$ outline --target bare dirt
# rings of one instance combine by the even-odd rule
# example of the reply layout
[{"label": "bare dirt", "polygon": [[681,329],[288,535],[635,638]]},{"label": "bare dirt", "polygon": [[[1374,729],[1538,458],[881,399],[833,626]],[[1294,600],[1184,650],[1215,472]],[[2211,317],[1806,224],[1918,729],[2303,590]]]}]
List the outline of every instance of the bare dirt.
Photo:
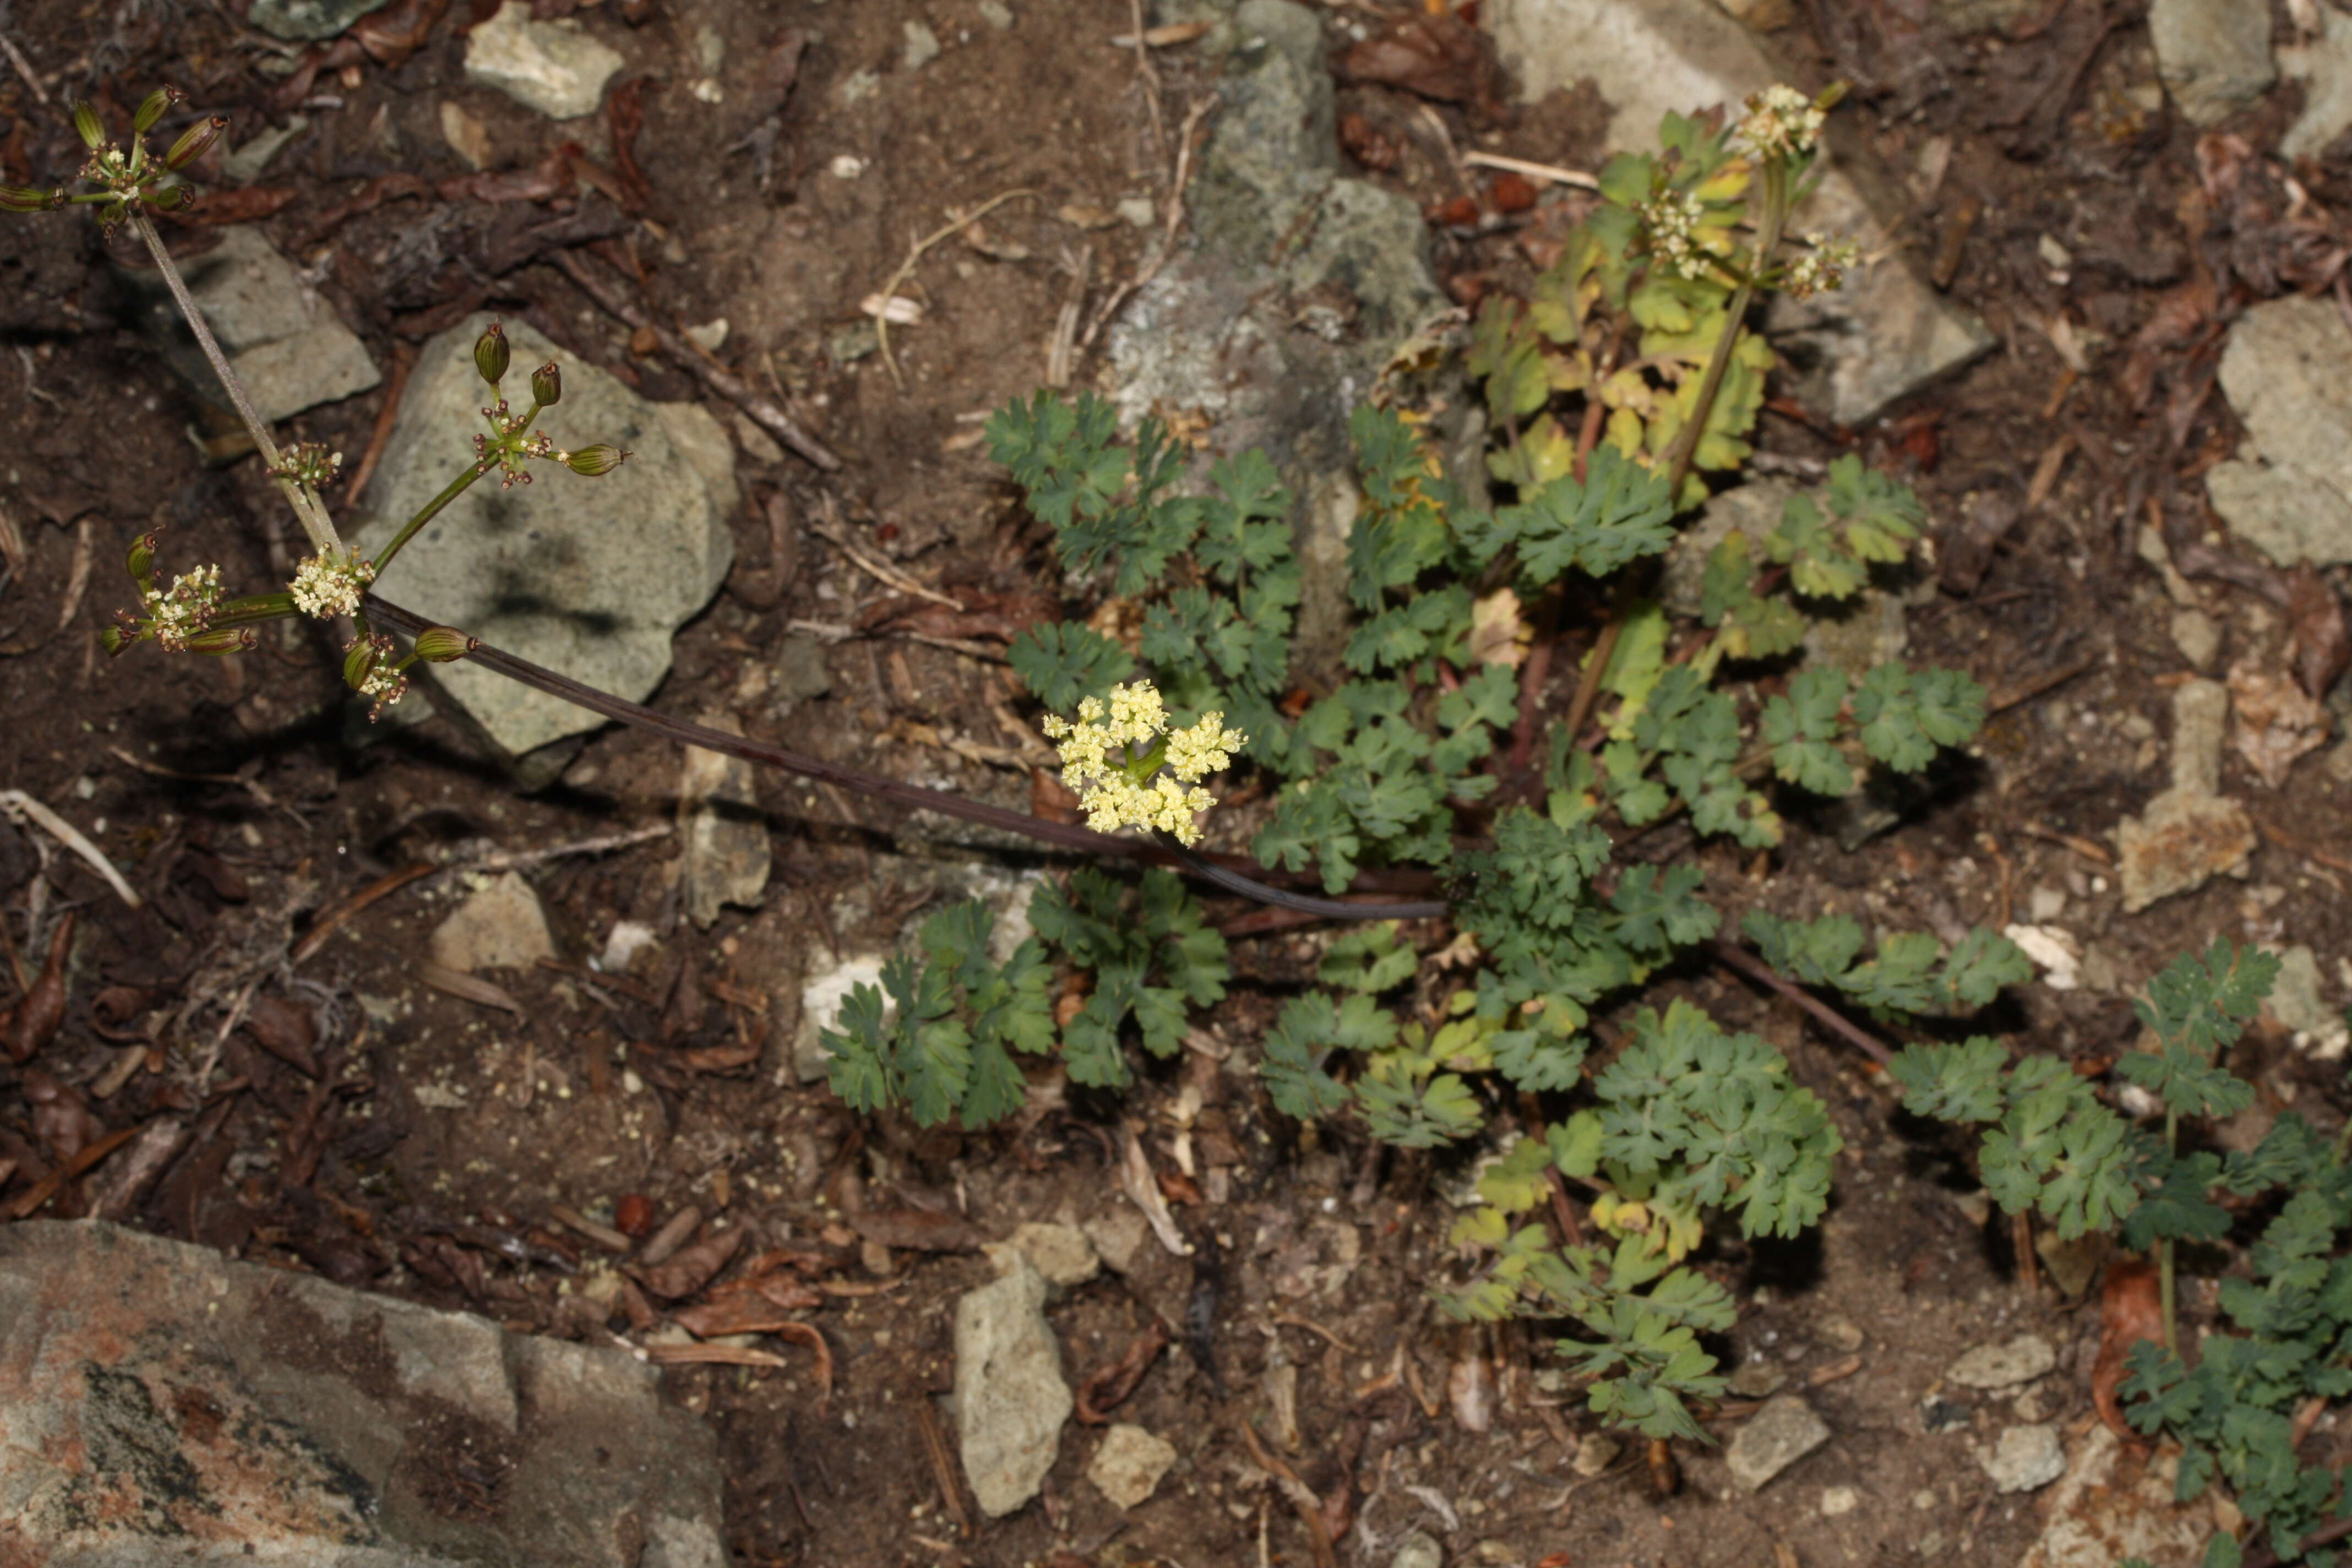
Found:
[{"label": "bare dirt", "polygon": [[[677,1367],[675,1396],[718,1425],[730,1473],[728,1538],[743,1564],[1309,1562],[1307,1531],[1244,1443],[1275,1362],[1297,1367],[1299,1448],[1281,1456],[1345,1529],[1343,1561],[1385,1563],[1408,1528],[1430,1531],[1459,1563],[1587,1563],[2014,1562],[2041,1528],[2034,1498],[1997,1495],[1974,1455],[2021,1418],[2086,1432],[2098,1310],[2019,1270],[2010,1225],[1964,1202],[1966,1169],[1842,1047],[1746,984],[1694,965],[1670,984],[1776,1044],[1832,1109],[1847,1146],[1832,1214],[1804,1242],[1706,1253],[1745,1308],[1727,1359],[1775,1365],[1827,1420],[1833,1440],[1750,1499],[1707,1449],[1661,1477],[1636,1445],[1591,1475],[1593,1426],[1531,1331],[1449,1328],[1427,1305],[1462,1165],[1301,1134],[1266,1107],[1250,1068],[1255,1032],[1324,939],[1299,931],[1235,941],[1236,992],[1181,1063],[1151,1066],[1123,1104],[1073,1091],[984,1136],[861,1122],[789,1070],[801,980],[843,952],[888,950],[940,897],[888,807],[781,778],[761,781],[776,871],[764,904],[698,931],[679,914],[674,837],[533,865],[562,959],[498,979],[520,1016],[421,984],[427,938],[468,885],[440,871],[392,890],[292,958],[324,910],[404,868],[551,847],[672,818],[679,752],[633,731],[599,734],[550,789],[520,795],[445,721],[372,732],[342,702],[330,639],[292,627],[240,658],[106,660],[96,638],[129,591],[115,564],[134,531],[166,523],[172,549],[247,583],[285,578],[295,539],[249,460],[208,468],[191,441],[192,395],[119,315],[123,253],[62,216],[0,228],[0,507],[24,538],[0,601],[0,776],[89,830],[150,901],[131,912],[81,865],[0,824],[0,888],[11,942],[36,967],[64,909],[80,917],[65,1025],[29,1065],[0,1068],[0,1215],[78,1146],[168,1117],[188,1135],[121,1217],[282,1266],[573,1336],[651,1328],[658,1302],[582,1300],[566,1284],[604,1255],[552,1211],[613,1223],[621,1198],[734,1216],[824,1282],[830,1402],[803,1346],[762,1337],[788,1368]],[[1090,320],[1145,253],[1120,200],[1169,198],[1161,142],[1213,81],[1182,46],[1160,51],[1152,91],[1109,38],[1130,25],[1125,4],[1015,0],[1006,30],[967,4],[672,5],[579,12],[646,79],[634,154],[651,196],[623,216],[595,182],[514,203],[383,194],[386,176],[468,174],[442,134],[444,104],[478,119],[496,170],[529,171],[569,136],[603,172],[621,164],[607,118],[559,127],[463,78],[463,0],[403,59],[319,73],[300,132],[257,181],[292,194],[263,222],[388,367],[441,325],[488,303],[663,399],[707,395],[544,258],[490,270],[536,225],[579,223],[665,323],[730,322],[718,358],[821,434],[845,462],[834,476],[746,440],[735,581],[679,638],[664,710],[733,712],[753,736],[1026,806],[1030,739],[992,716],[1019,694],[992,649],[1060,602],[1058,574],[976,437],[978,416],[1039,384],[1066,299]],[[1808,81],[1854,80],[1851,116],[1899,171],[1943,162],[1903,237],[2001,339],[1983,363],[1862,431],[1778,401],[1761,442],[1784,465],[1858,450],[1920,487],[1950,554],[1985,497],[2023,510],[2038,467],[2055,474],[1971,581],[1911,614],[1911,658],[1966,668],[2008,705],[1961,775],[1854,854],[1820,820],[1766,860],[1702,849],[1717,901],[1915,926],[2005,924],[2056,894],[2116,976],[2108,990],[2024,988],[1996,1022],[2096,1073],[2135,1034],[2126,988],[2213,934],[2346,951],[2342,782],[2315,756],[2274,792],[2231,757],[2225,781],[2267,826],[2251,873],[2126,918],[2105,849],[2112,825],[2164,786],[2173,599],[2136,546],[2143,522],[2208,539],[2200,474],[2238,438],[2212,381],[2221,323],[2255,299],[2322,285],[2345,163],[2305,168],[2306,212],[2263,166],[2296,91],[2284,85],[2221,146],[2144,100],[2153,66],[2137,5],[2063,1],[1968,34],[1925,7],[1822,2],[1774,34]],[[999,1238],[1024,1219],[1117,1223],[1119,1124],[1131,1118],[1163,1170],[1184,1089],[1197,1092],[1200,1192],[1176,1191],[1193,1258],[1142,1237],[1125,1268],[1065,1292],[1050,1309],[1075,1384],[1160,1321],[1174,1337],[1117,1416],[1168,1436],[1181,1457],[1154,1500],[1124,1513],[1082,1478],[1098,1435],[1074,1424],[1039,1504],[988,1522],[926,1456],[950,1373],[953,1302],[992,1271],[981,1257],[872,1239],[937,1239],[939,1215]],[[42,70],[120,109],[166,79],[247,134],[273,114],[271,57],[217,7],[19,0],[12,29]],[[1592,100],[1486,110],[1351,85],[1340,108],[1395,134],[1434,111],[1458,144],[1589,167]],[[977,246],[943,244],[916,271],[924,320],[891,333],[904,381],[856,346],[861,307],[948,209],[1016,189]],[[1432,232],[1455,297],[1525,285],[1557,212],[1495,214]],[[69,126],[0,72],[0,178],[52,181],[79,162]],[[1939,1385],[1963,1349],[2030,1329],[2059,1345],[2060,1368],[2015,1399]],[[2280,667],[2288,626],[2262,595],[2205,576],[2188,588],[2224,626],[2224,658]],[[793,520],[825,516],[966,611],[896,595],[797,522],[771,535],[770,498]],[[2338,1119],[2335,1075],[2275,1041],[2262,1108]],[[822,648],[823,693],[778,690],[793,622],[853,626],[864,636]],[[364,453],[383,389],[293,419],[295,436]],[[239,1022],[273,997],[309,1016],[316,1077]],[[1462,197],[1459,172],[1423,156],[1381,174],[1428,209]],[[624,918],[660,935],[629,975],[584,967]],[[93,1213],[111,1193],[104,1163],[47,1198],[47,1215]],[[2044,329],[2059,318],[2112,345],[2077,379]],[[1208,1301],[1214,1373],[1185,1352],[1182,1324]],[[910,74],[904,24],[919,13],[944,49]],[[781,99],[777,47],[805,44]]]}]

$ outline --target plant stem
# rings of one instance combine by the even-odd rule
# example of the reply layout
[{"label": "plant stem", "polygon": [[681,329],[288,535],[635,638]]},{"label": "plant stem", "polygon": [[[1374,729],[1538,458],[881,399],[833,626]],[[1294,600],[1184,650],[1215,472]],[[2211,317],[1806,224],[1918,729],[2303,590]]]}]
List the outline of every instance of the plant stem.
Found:
[{"label": "plant stem", "polygon": [[1680,489],[1695,463],[1696,453],[1741,331],[1745,314],[1755,296],[1754,277],[1767,267],[1781,238],[1790,205],[1789,174],[1780,160],[1767,160],[1764,164],[1764,207],[1759,228],[1754,267],[1745,269],[1727,308],[1725,331],[1712,352],[1689,417],[1666,453],[1666,474],[1670,493],[1679,505]]},{"label": "plant stem", "polygon": [[[2164,1342],[2168,1352],[2179,1355],[2176,1318],[2176,1283],[2174,1241],[2170,1237],[2159,1237],[2157,1247],[2159,1281],[2160,1310],[2163,1321]],[[2165,1139],[2168,1164],[2176,1157],[2178,1112],[2167,1108]]]},{"label": "plant stem", "polygon": [[[273,471],[282,467],[279,452],[243,384],[191,296],[184,279],[149,216],[132,207],[126,216],[158,267],[176,304],[247,431],[265,465]],[[292,479],[278,474],[276,479],[311,542],[314,554],[341,550],[341,539],[318,499]]]},{"label": "plant stem", "polygon": [[440,511],[452,502],[486,470],[479,467],[468,466],[464,472],[406,523],[375,558],[374,563],[377,574],[381,575],[405,543]]}]

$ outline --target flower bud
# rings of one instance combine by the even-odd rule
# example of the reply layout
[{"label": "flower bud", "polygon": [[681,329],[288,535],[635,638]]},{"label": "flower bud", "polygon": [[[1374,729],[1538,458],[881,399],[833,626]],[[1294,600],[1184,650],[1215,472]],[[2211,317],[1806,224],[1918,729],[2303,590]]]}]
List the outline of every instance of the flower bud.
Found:
[{"label": "flower bud", "polygon": [[134,130],[142,135],[151,129],[170,108],[180,100],[181,96],[175,89],[168,86],[156,89],[142,102],[134,118]]},{"label": "flower bud", "polygon": [[188,637],[184,644],[184,652],[215,656],[251,649],[257,647],[257,637],[249,626],[212,630]]},{"label": "flower bud", "polygon": [[367,637],[361,637],[354,640],[346,652],[342,674],[346,686],[355,690],[361,689],[365,680],[379,660],[381,651],[373,640]]},{"label": "flower bud", "polygon": [[100,647],[110,658],[118,657],[142,639],[143,634],[136,628],[128,629],[119,626],[106,626],[100,633]]},{"label": "flower bud", "polygon": [[553,405],[560,401],[562,387],[560,366],[551,362],[532,374],[530,384],[532,395],[536,403],[542,406]]},{"label": "flower bud", "polygon": [[191,126],[175,141],[163,160],[166,170],[176,172],[204,155],[229,124],[226,118],[216,116]]},{"label": "flower bud", "polygon": [[158,544],[157,534],[151,532],[134,539],[126,557],[126,566],[131,579],[144,588],[152,585],[154,560]]},{"label": "flower bud", "polygon": [[510,350],[500,322],[494,321],[478,341],[474,350],[474,359],[478,374],[494,387],[504,374],[509,363]]},{"label": "flower bud", "polygon": [[183,182],[144,195],[144,200],[156,210],[169,212],[188,210],[195,205],[197,191],[194,185]]},{"label": "flower bud", "polygon": [[455,661],[475,651],[480,645],[478,639],[455,628],[436,626],[418,634],[415,640],[415,652],[417,657],[429,662],[443,663]]},{"label": "flower bud", "polygon": [[577,474],[591,477],[600,477],[619,467],[631,454],[627,451],[601,443],[567,453],[559,453],[557,457]]},{"label": "flower bud", "polygon": [[78,134],[90,151],[97,152],[104,143],[106,139],[103,122],[95,106],[86,100],[77,100],[72,107],[72,120]]}]

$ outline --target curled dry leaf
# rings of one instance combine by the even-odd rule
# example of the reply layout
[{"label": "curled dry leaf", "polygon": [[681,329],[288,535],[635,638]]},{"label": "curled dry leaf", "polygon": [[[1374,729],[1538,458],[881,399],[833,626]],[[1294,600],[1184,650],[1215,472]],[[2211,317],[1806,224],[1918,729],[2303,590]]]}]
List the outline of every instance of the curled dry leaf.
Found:
[{"label": "curled dry leaf", "polygon": [[1118,1361],[1101,1367],[1086,1378],[1076,1397],[1076,1419],[1086,1425],[1108,1425],[1110,1413],[1130,1395],[1152,1363],[1171,1342],[1166,1325],[1155,1318],[1142,1334],[1132,1341]]},{"label": "curled dry leaf", "polygon": [[2141,1441],[2122,1413],[2116,1389],[2125,1373],[2131,1348],[2143,1340],[2162,1342],[2163,1326],[2158,1274],[2154,1266],[2146,1262],[2109,1263],[2105,1271],[2100,1296],[2101,1342],[2091,1377],[2095,1405],[2106,1426],[2129,1444]]},{"label": "curled dry leaf", "polygon": [[253,998],[244,1021],[244,1027],[266,1051],[315,1080],[320,1074],[313,1049],[317,1036],[311,1009],[278,996],[263,995]]},{"label": "curled dry leaf", "polygon": [[1486,1357],[1474,1346],[1464,1352],[1449,1366],[1446,1383],[1447,1401],[1458,1426],[1466,1433],[1481,1434],[1492,1429],[1496,1402],[1496,1390],[1491,1369]]},{"label": "curled dry leaf", "polygon": [[1515,591],[1507,585],[1475,602],[1469,648],[1471,658],[1480,664],[1497,664],[1517,668],[1527,657],[1532,634],[1521,613],[1521,603]]},{"label": "curled dry leaf", "polygon": [[56,1035],[63,1020],[67,999],[66,963],[77,921],[76,914],[68,911],[57,925],[42,971],[25,994],[0,1018],[0,1039],[12,1061],[22,1064],[39,1052]]},{"label": "curled dry leaf", "polygon": [[2227,681],[2233,699],[2233,746],[2273,790],[2283,786],[2294,762],[2325,743],[2329,728],[2326,710],[2288,676],[2241,662],[2230,670]]},{"label": "curled dry leaf", "polygon": [[32,1130],[37,1140],[45,1144],[58,1162],[68,1162],[103,1134],[104,1129],[89,1110],[80,1092],[41,1068],[28,1068],[21,1077],[21,1095],[32,1108]]},{"label": "curled dry leaf", "polygon": [[2287,609],[2293,634],[2291,662],[2301,689],[2313,699],[2322,700],[2352,662],[2352,640],[2340,598],[2308,561],[2300,563],[2287,577]]},{"label": "curled dry leaf", "polygon": [[1397,142],[1385,134],[1366,116],[1359,112],[1350,112],[1341,117],[1338,128],[1339,139],[1343,150],[1360,165],[1376,172],[1392,171],[1402,160],[1402,150]]},{"label": "curled dry leaf", "polygon": [[714,1232],[701,1240],[681,1248],[661,1263],[634,1269],[633,1276],[650,1294],[670,1300],[681,1300],[702,1289],[741,1247],[749,1234],[740,1226]]}]

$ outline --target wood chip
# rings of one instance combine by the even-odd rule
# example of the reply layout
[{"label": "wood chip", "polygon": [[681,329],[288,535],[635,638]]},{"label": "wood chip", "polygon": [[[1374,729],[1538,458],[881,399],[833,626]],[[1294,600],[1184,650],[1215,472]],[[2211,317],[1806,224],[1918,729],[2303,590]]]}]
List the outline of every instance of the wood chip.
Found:
[{"label": "wood chip", "polygon": [[418,960],[413,972],[428,987],[478,1005],[504,1010],[520,1019],[526,1016],[523,1006],[512,994],[495,984],[426,960]]},{"label": "wood chip", "polygon": [[1141,1210],[1160,1243],[1173,1255],[1189,1258],[1193,1250],[1176,1226],[1141,1145],[1137,1123],[1129,1120],[1121,1126],[1122,1161],[1119,1172],[1120,1189]]}]

